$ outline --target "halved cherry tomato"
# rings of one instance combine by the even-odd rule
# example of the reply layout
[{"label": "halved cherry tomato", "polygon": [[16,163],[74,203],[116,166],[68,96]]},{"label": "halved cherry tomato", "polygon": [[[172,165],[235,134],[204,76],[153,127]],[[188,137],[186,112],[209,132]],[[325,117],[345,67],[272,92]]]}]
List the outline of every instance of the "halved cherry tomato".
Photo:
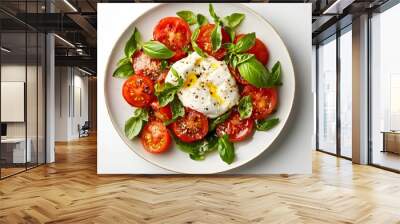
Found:
[{"label": "halved cherry tomato", "polygon": [[153,97],[154,89],[153,83],[150,78],[144,75],[139,74],[135,74],[125,81],[122,88],[122,93],[125,100],[131,105],[137,107],[148,107]]},{"label": "halved cherry tomato", "polygon": [[237,68],[235,70],[232,66],[228,66],[230,72],[235,79],[239,84],[245,85],[249,85],[249,84],[240,74]]},{"label": "halved cherry tomato", "polygon": [[167,129],[162,122],[158,121],[150,121],[150,122],[146,124],[141,133],[141,141],[144,147],[148,152],[155,153],[162,153],[168,150],[171,143],[171,137]]},{"label": "halved cherry tomato", "polygon": [[206,116],[201,113],[196,111],[189,108],[185,108],[185,116],[177,120],[176,122],[172,123],[172,129],[176,136],[181,140],[185,142],[191,142],[199,140],[205,137],[208,131],[208,120]]},{"label": "halved cherry tomato", "polygon": [[237,111],[233,111],[228,119],[222,123],[217,126],[216,131],[216,132],[218,136],[222,136],[226,133],[229,137],[230,142],[239,142],[244,140],[248,137],[253,133],[254,121],[252,118],[242,119],[241,121],[239,113]]},{"label": "halved cherry tomato", "polygon": [[159,106],[159,102],[156,100],[151,103],[151,107],[153,110],[153,114],[155,118],[163,122],[168,120],[172,119],[172,113],[171,109],[169,105],[162,107]]},{"label": "halved cherry tomato", "polygon": [[[211,34],[215,26],[215,24],[207,24],[202,26],[201,25],[199,35],[196,41],[199,47],[208,54],[214,57],[218,60],[222,60],[225,55],[226,51],[226,49],[222,47],[218,50],[215,52],[212,51],[211,38]],[[222,44],[229,42],[230,40],[229,36],[223,28],[221,28],[222,38]]]},{"label": "halved cherry tomato", "polygon": [[176,61],[186,56],[186,52],[183,51],[183,48],[188,46],[190,42],[191,34],[190,28],[187,22],[182,19],[178,17],[166,17],[161,19],[154,29],[153,36],[154,40],[159,41],[167,46],[171,50],[175,51],[175,55],[169,61]]},{"label": "halved cherry tomato", "polygon": [[253,108],[252,117],[257,120],[264,119],[276,109],[278,100],[278,93],[276,88],[257,88],[253,86],[249,85],[245,87],[241,95],[245,96],[249,95],[250,96],[252,100],[252,104]]},{"label": "halved cherry tomato", "polygon": [[[247,51],[247,53],[254,54],[257,59],[263,64],[265,65],[268,63],[269,55],[269,54],[268,50],[266,46],[262,41],[257,38],[254,46]],[[240,34],[236,36],[235,39],[234,43],[237,43],[238,40],[244,36],[244,34]]]},{"label": "halved cherry tomato", "polygon": [[132,59],[132,66],[134,70],[135,74],[142,74],[149,77],[153,82],[160,82],[164,80],[166,78],[162,75],[168,71],[161,71],[161,62],[160,60],[151,58],[147,55],[142,52],[144,51],[138,51],[133,54]]}]

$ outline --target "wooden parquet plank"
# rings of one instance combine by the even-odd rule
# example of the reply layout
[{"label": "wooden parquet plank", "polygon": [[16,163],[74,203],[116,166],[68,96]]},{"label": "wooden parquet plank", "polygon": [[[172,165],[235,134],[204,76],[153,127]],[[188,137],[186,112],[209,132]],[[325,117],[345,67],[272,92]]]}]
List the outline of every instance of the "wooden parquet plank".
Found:
[{"label": "wooden parquet plank", "polygon": [[317,152],[313,156],[313,175],[279,175],[257,176],[246,175],[214,176],[156,176],[110,175],[100,176],[96,174],[96,138],[92,136],[78,141],[56,144],[56,163],[43,166],[4,180],[0,182],[0,223],[169,223],[331,223],[400,223],[400,175],[368,166],[355,165],[348,161]]}]

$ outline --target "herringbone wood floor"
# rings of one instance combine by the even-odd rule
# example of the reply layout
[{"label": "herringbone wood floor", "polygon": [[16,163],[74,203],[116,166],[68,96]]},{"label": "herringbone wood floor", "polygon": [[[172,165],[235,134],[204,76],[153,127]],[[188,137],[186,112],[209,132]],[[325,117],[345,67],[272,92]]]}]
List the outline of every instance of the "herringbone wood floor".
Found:
[{"label": "herringbone wood floor", "polygon": [[4,180],[0,182],[0,223],[172,223],[342,223],[400,223],[400,175],[375,168],[366,166],[353,165],[348,161],[320,153],[314,153],[314,171],[313,175],[273,176],[178,176],[96,176],[96,139],[92,137],[67,144],[57,144],[56,164],[43,166]]}]

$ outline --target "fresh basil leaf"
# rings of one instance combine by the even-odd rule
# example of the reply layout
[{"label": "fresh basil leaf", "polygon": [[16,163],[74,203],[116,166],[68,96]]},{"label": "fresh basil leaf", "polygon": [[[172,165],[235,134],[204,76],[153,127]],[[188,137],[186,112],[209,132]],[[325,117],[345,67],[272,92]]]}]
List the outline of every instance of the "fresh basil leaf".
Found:
[{"label": "fresh basil leaf", "polygon": [[252,100],[250,96],[245,96],[240,99],[238,107],[238,111],[240,116],[240,119],[245,119],[250,117],[252,113],[253,108],[252,105]]},{"label": "fresh basil leaf", "polygon": [[133,117],[140,118],[145,121],[148,121],[148,111],[144,109],[140,108],[136,108],[138,109],[135,109]]},{"label": "fresh basil leaf", "polygon": [[216,118],[210,120],[209,123],[209,132],[213,131],[214,129],[215,131],[216,126],[221,123],[228,119],[231,113],[231,111],[229,111],[225,113]]},{"label": "fresh basil leaf", "polygon": [[144,53],[151,57],[151,58],[160,59],[168,59],[172,57],[175,53],[166,47],[165,45],[158,41],[149,41],[145,43],[144,42],[143,49]]},{"label": "fresh basil leaf", "polygon": [[124,131],[126,136],[130,139],[132,139],[137,136],[140,132],[143,126],[144,122],[148,121],[148,114],[147,110],[139,108],[134,111],[134,115],[125,122]]},{"label": "fresh basil leaf", "polygon": [[125,64],[123,64],[119,65],[115,71],[114,70],[113,77],[122,78],[126,78],[134,74],[134,71],[130,62],[128,61],[129,62],[125,62]]},{"label": "fresh basil leaf", "polygon": [[233,29],[235,28],[244,20],[245,16],[244,14],[238,13],[234,13],[228,16],[225,16],[222,20],[223,23],[225,27],[229,27]]},{"label": "fresh basil leaf", "polygon": [[214,28],[211,34],[211,39],[212,51],[214,52],[218,50],[221,47],[222,43],[222,37],[221,28],[219,24],[220,23],[217,23]]},{"label": "fresh basil leaf", "polygon": [[211,16],[216,24],[219,23],[220,18],[216,15],[214,8],[212,4],[213,3],[209,3],[209,12]]},{"label": "fresh basil leaf", "polygon": [[205,159],[205,155],[195,154],[189,154],[189,157],[193,160],[197,161],[201,161]]},{"label": "fresh basil leaf", "polygon": [[180,88],[179,86],[176,86],[170,83],[166,82],[162,87],[159,87],[157,86],[155,94],[156,95],[159,102],[160,107],[163,107],[167,105],[174,100],[175,95]]},{"label": "fresh basil leaf", "polygon": [[231,42],[234,42],[235,36],[235,32],[233,28],[228,27],[224,27],[224,29],[228,34],[230,38]]},{"label": "fresh basil leaf", "polygon": [[194,43],[197,39],[200,32],[200,30],[198,26],[193,32],[191,36],[191,41],[194,41]]},{"label": "fresh basil leaf", "polygon": [[125,64],[131,63],[130,58],[129,57],[125,57],[125,58],[120,59],[117,65],[118,65],[118,67]]},{"label": "fresh basil leaf", "polygon": [[183,10],[185,11],[180,11],[176,13],[177,15],[183,19],[190,25],[196,24],[197,23],[197,19],[195,14],[191,11],[189,11]]},{"label": "fresh basil leaf", "polygon": [[269,118],[271,119],[260,120],[256,122],[256,129],[260,131],[267,131],[271,129],[279,123],[279,118]]},{"label": "fresh basil leaf", "polygon": [[167,68],[169,64],[167,60],[162,60],[161,62],[161,66],[160,70],[161,72],[165,70]]},{"label": "fresh basil leaf", "polygon": [[247,34],[238,40],[235,46],[235,47],[234,51],[237,53],[241,53],[246,51],[250,49],[250,48],[254,46],[256,40],[256,36],[254,32],[252,33]]},{"label": "fresh basil leaf", "polygon": [[175,98],[171,103],[171,109],[172,115],[172,119],[177,119],[175,118],[183,117],[185,115],[185,111],[184,107],[181,102],[176,96]]},{"label": "fresh basil leaf", "polygon": [[233,51],[235,48],[235,44],[231,43],[225,43],[224,42],[223,47],[229,51],[229,52],[233,52]]},{"label": "fresh basil leaf", "polygon": [[140,132],[142,128],[143,124],[143,120],[139,118],[135,117],[130,117],[125,123],[124,131],[127,138],[132,139],[137,136]]},{"label": "fresh basil leaf", "polygon": [[128,58],[130,58],[140,46],[139,46],[141,41],[140,34],[136,27],[135,27],[133,32],[130,38],[126,44],[124,49],[125,55]]},{"label": "fresh basil leaf", "polygon": [[175,136],[173,135],[175,141],[178,148],[179,149],[184,152],[189,154],[190,158],[194,160],[204,160],[206,154],[207,154],[217,149],[218,143],[218,137],[215,136],[215,134],[209,134],[202,140],[190,143],[187,143],[180,140]]},{"label": "fresh basil leaf", "polygon": [[277,86],[282,85],[281,78],[281,65],[279,61],[277,62],[276,62],[272,68],[271,72],[270,83],[271,86]]},{"label": "fresh basil leaf", "polygon": [[200,26],[204,25],[208,23],[208,19],[203,15],[201,14],[197,14],[197,22],[199,26]]},{"label": "fresh basil leaf", "polygon": [[199,47],[198,46],[196,42],[192,42],[192,47],[195,52],[199,55],[204,58],[205,57],[207,57],[207,55],[203,52],[201,48]]},{"label": "fresh basil leaf", "polygon": [[255,56],[252,54],[236,54],[238,55],[233,55],[233,56],[230,62],[233,67],[235,68],[242,63],[247,61],[248,60],[249,60]]},{"label": "fresh basil leaf", "polygon": [[218,146],[217,148],[221,159],[228,164],[230,164],[234,161],[235,157],[235,154],[234,147],[233,143],[229,141],[228,135],[224,134],[226,135],[224,135],[218,139]]},{"label": "fresh basil leaf", "polygon": [[170,72],[171,70],[172,75],[178,80],[181,78],[177,71],[176,72],[175,68],[171,67]]},{"label": "fresh basil leaf", "polygon": [[199,27],[197,27],[193,32],[191,38],[191,42],[193,50],[202,57],[206,57],[206,54],[201,50],[203,49],[199,48],[196,42],[197,39],[200,31]]},{"label": "fresh basil leaf", "polygon": [[251,84],[257,87],[269,87],[270,85],[269,78],[270,80],[270,74],[268,71],[261,62],[260,62],[254,57],[253,57],[237,66],[241,76],[247,81]]}]

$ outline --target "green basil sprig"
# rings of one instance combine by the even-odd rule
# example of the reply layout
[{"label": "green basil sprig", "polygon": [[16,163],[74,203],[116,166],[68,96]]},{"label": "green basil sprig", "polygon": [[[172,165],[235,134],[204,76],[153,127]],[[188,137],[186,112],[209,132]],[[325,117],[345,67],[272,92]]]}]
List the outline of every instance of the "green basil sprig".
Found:
[{"label": "green basil sprig", "polygon": [[171,50],[169,49],[163,44],[161,42],[152,40],[153,41],[149,41],[143,44],[143,51],[144,53],[152,58],[159,59],[168,59],[172,57],[175,53]]},{"label": "green basil sprig", "polygon": [[181,88],[183,85],[183,80],[172,66],[170,70],[171,71],[175,78],[177,78],[178,82],[176,85],[175,85],[171,83],[167,82],[162,85],[156,84],[155,87],[155,94],[158,100],[160,107],[163,107],[167,105],[173,101],[177,93]]},{"label": "green basil sprig", "polygon": [[130,139],[132,139],[137,136],[140,132],[143,126],[148,120],[148,114],[147,110],[141,108],[137,108],[134,112],[133,116],[128,119],[125,123],[124,130],[126,136]]},{"label": "green basil sprig", "polygon": [[141,48],[142,44],[142,40],[141,39],[140,34],[137,28],[134,28],[134,30],[131,36],[125,45],[124,50],[124,54],[125,54],[124,58],[120,59],[118,63],[117,68],[113,73],[113,77],[120,78],[126,78],[134,74],[134,70],[133,69],[130,61],[132,56],[137,50]]},{"label": "green basil sprig", "polygon": [[216,118],[212,119],[210,119],[209,124],[209,132],[214,131],[217,125],[223,122],[228,119],[231,113],[231,111],[229,111],[225,113]]},{"label": "green basil sprig", "polygon": [[235,157],[235,154],[234,147],[233,143],[229,141],[228,134],[227,136],[226,134],[219,138],[218,139],[218,146],[217,148],[221,159],[228,164],[230,164],[234,161]]},{"label": "green basil sprig", "polygon": [[208,135],[203,139],[195,142],[189,143],[184,142],[180,140],[174,136],[174,139],[178,148],[179,149],[184,152],[189,154],[190,158],[194,160],[204,160],[206,155],[207,154],[217,149],[218,141],[218,137],[213,133]]},{"label": "green basil sprig", "polygon": [[256,124],[256,129],[260,131],[267,131],[271,129],[279,123],[279,118],[269,118],[271,119],[266,119],[257,121]]},{"label": "green basil sprig", "polygon": [[201,26],[208,23],[208,21],[206,17],[205,16],[201,14],[197,14],[197,15],[191,11],[187,10],[183,10],[176,13],[177,15],[183,19],[190,25],[199,24],[197,25]]},{"label": "green basil sprig", "polygon": [[225,48],[228,49],[228,63],[232,65],[235,68],[240,64],[254,57],[254,55],[252,54],[243,53],[250,49],[250,48],[254,46],[256,40],[256,36],[255,33],[249,33],[244,36],[238,40],[236,44],[230,43],[225,44]]},{"label": "green basil sprig", "polygon": [[240,117],[240,119],[244,119],[249,118],[252,114],[253,107],[252,104],[252,100],[250,96],[245,96],[241,98],[238,105],[238,110]]}]

